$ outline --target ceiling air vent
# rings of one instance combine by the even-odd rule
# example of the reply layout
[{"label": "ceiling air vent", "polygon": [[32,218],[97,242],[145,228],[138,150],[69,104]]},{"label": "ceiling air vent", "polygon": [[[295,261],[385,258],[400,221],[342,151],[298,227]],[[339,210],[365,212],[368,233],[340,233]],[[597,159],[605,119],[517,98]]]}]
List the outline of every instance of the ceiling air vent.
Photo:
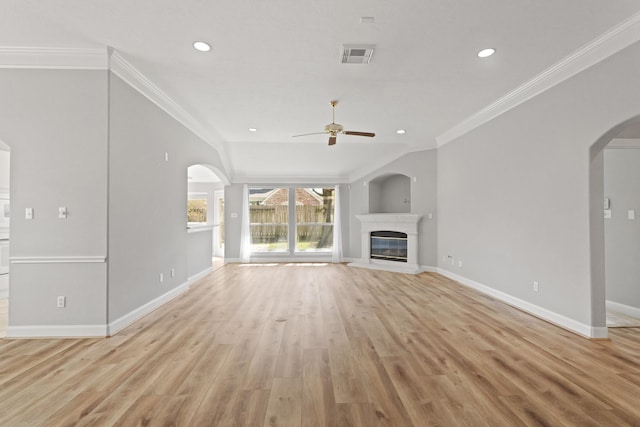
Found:
[{"label": "ceiling air vent", "polygon": [[343,45],[342,58],[342,63],[365,64],[370,63],[375,46],[376,45],[352,45]]}]

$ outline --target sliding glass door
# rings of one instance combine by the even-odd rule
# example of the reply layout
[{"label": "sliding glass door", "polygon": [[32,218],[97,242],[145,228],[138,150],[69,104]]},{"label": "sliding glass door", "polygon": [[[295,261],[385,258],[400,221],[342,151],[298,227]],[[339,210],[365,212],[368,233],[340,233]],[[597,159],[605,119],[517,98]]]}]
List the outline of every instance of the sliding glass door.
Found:
[{"label": "sliding glass door", "polygon": [[[249,199],[251,242],[252,253],[289,253],[293,252],[299,253],[331,252],[333,244],[333,231],[335,196],[335,188],[309,187],[250,187],[249,192]],[[293,221],[288,220],[293,217]]]}]

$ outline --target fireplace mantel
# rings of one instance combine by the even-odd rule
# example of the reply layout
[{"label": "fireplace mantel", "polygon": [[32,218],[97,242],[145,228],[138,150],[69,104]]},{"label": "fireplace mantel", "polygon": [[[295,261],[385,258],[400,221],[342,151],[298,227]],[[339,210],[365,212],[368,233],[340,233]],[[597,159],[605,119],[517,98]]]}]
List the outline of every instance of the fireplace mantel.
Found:
[{"label": "fireplace mantel", "polygon": [[[418,224],[423,215],[396,213],[376,213],[372,214],[355,215],[361,223],[361,258],[357,261],[349,264],[350,266],[377,269],[414,274],[418,274],[421,270],[418,261]],[[407,234],[407,263],[400,263],[392,261],[378,260],[370,258],[370,235],[372,231],[395,231]]]}]

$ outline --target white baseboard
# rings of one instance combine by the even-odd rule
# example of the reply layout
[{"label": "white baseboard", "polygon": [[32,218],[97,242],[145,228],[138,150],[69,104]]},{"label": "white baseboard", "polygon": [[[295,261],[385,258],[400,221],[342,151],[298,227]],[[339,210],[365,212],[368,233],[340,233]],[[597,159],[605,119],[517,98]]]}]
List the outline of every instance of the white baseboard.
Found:
[{"label": "white baseboard", "polygon": [[558,326],[580,335],[590,338],[607,338],[609,330],[605,327],[594,327],[577,321],[549,310],[492,288],[438,267],[437,272],[464,285],[479,291],[526,312]]},{"label": "white baseboard", "polygon": [[626,315],[631,317],[640,318],[640,308],[627,305],[616,302],[610,300],[606,300],[606,306],[607,310],[615,311]]},{"label": "white baseboard", "polygon": [[107,325],[35,325],[33,326],[8,326],[6,337],[9,338],[69,338],[92,337],[105,337],[107,334]]},{"label": "white baseboard", "polygon": [[227,265],[225,264],[237,263],[241,263],[241,259],[239,258],[229,258],[225,257],[224,260],[224,264]]},{"label": "white baseboard", "polygon": [[436,267],[428,266],[421,265],[423,266],[420,266],[421,270],[421,272],[425,272],[438,273],[439,271],[440,270]]},{"label": "white baseboard", "polygon": [[189,277],[187,281],[177,287],[170,290],[164,294],[150,301],[107,325],[107,335],[110,336],[114,334],[135,322],[188,290],[191,285],[195,282],[208,274],[212,271],[212,267],[209,267],[201,272]]}]

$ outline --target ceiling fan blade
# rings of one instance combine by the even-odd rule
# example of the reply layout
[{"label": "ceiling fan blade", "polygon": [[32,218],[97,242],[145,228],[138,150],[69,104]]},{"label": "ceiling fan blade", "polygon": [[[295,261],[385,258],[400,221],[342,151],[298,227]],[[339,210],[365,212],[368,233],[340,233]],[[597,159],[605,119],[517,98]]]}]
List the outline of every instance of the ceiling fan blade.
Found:
[{"label": "ceiling fan blade", "polygon": [[335,136],[330,136],[329,140],[328,145],[331,146],[336,144],[337,137]]},{"label": "ceiling fan blade", "polygon": [[375,137],[375,133],[368,132],[350,131],[343,131],[342,133],[346,135],[362,136],[369,137]]},{"label": "ceiling fan blade", "polygon": [[325,134],[328,132],[318,132],[314,133],[302,134],[296,135],[291,136],[293,137],[298,137],[305,136],[316,135]]}]

